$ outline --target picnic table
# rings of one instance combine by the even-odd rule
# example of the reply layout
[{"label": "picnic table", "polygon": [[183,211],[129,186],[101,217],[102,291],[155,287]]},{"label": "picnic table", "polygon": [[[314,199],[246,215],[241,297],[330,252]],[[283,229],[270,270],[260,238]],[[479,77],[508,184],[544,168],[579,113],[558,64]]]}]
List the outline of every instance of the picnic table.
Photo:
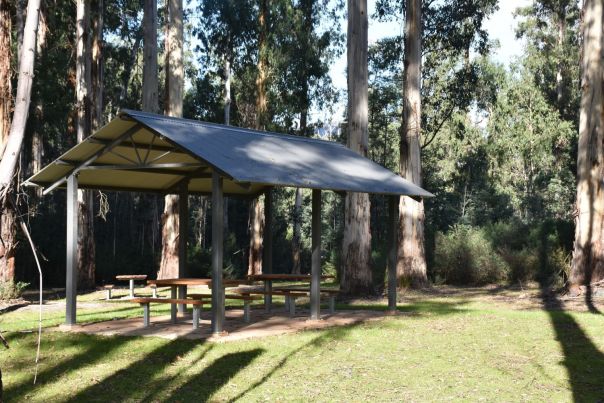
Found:
[{"label": "picnic table", "polygon": [[135,297],[134,292],[134,281],[144,281],[147,279],[147,275],[118,275],[117,277],[116,275],[116,280],[121,281],[129,281],[130,297],[130,298],[134,298]]},{"label": "picnic table", "polygon": [[[309,282],[311,282],[311,275],[307,274],[261,274],[257,275],[248,275],[248,280],[253,281],[261,281],[264,283],[265,301],[265,309],[267,312],[271,310],[273,287],[273,281]],[[322,275],[320,280],[333,279],[336,277],[332,275]]]},{"label": "picnic table", "polygon": [[[171,289],[171,294],[170,299],[175,300],[177,299],[177,292],[180,288],[179,296],[178,298],[182,300],[186,299],[188,286],[198,286],[203,285],[211,287],[212,283],[212,279],[206,278],[173,278],[171,279],[165,279],[147,280],[147,284],[157,286],[155,287],[169,286]],[[177,311],[177,307],[183,314],[186,304],[181,304],[171,303],[171,318],[172,322],[176,322]],[[232,280],[226,279],[222,282],[224,288],[229,287],[235,287],[243,284],[247,284],[248,280]]]}]

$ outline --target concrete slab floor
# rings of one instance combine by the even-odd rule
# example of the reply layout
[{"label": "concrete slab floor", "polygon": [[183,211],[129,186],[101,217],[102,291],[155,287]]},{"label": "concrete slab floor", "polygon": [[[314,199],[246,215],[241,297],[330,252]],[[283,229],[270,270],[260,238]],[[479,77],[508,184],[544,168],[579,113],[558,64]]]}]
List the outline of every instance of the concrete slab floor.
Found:
[{"label": "concrete slab floor", "polygon": [[193,330],[191,315],[179,317],[176,324],[172,324],[169,315],[151,317],[151,325],[147,328],[143,327],[143,317],[107,321],[68,327],[55,327],[50,330],[64,331],[107,336],[112,335],[158,337],[169,339],[182,338],[224,342],[276,335],[291,333],[305,330],[320,329],[336,326],[345,326],[373,320],[378,320],[386,316],[383,311],[356,310],[339,311],[333,314],[323,314],[320,320],[309,320],[309,311],[301,310],[292,318],[284,311],[266,313],[262,310],[253,310],[251,323],[243,322],[243,309],[231,309],[226,311],[224,326],[226,334],[218,336],[211,333],[210,311],[202,312],[198,329]]}]

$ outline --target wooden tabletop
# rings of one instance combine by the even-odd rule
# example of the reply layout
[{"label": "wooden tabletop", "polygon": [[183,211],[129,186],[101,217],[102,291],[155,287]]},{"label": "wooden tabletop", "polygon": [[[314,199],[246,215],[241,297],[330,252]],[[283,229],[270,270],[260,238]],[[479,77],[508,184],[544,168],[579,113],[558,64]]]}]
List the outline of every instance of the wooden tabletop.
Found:
[{"label": "wooden tabletop", "polygon": [[118,280],[145,280],[147,279],[147,275],[119,275],[115,277]]},{"label": "wooden tabletop", "polygon": [[[168,279],[148,280],[147,283],[151,285],[153,284],[157,286],[187,286],[206,285],[210,286],[212,283],[212,279],[206,278],[174,278],[172,279]],[[223,279],[223,286],[236,286],[242,284],[246,284],[250,282],[247,280],[241,280]]]},{"label": "wooden tabletop", "polygon": [[[270,280],[278,280],[301,281],[311,281],[311,275],[303,274],[261,274],[259,275],[249,275],[248,278],[250,280],[259,280],[263,281]],[[333,279],[336,277],[332,275],[322,275],[321,278],[322,280],[329,279]]]}]

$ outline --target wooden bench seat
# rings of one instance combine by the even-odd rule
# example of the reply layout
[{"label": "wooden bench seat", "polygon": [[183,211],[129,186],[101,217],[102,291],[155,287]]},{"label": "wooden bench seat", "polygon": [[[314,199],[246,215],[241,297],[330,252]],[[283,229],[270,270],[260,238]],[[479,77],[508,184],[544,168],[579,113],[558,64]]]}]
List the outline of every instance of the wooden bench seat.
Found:
[{"label": "wooden bench seat", "polygon": [[[335,301],[336,297],[341,291],[337,289],[320,289],[320,294],[325,295],[329,298],[329,311],[331,314],[335,313]],[[308,288],[296,286],[285,286],[281,287],[275,289],[275,291],[284,291],[286,290],[294,292],[301,292],[305,293],[305,297],[310,295],[310,289]]]},{"label": "wooden bench seat", "polygon": [[[199,320],[202,306],[210,301],[206,299],[184,299],[162,298],[132,298],[131,302],[140,304],[144,310],[144,327],[150,327],[150,303],[184,304],[192,305],[193,311],[193,329],[197,329],[199,326]],[[175,323],[175,317],[172,315],[172,322]]]},{"label": "wooden bench seat", "polygon": [[[260,300],[263,298],[257,295],[241,294],[225,294],[225,299],[244,300],[244,322],[248,324],[251,320],[251,302],[255,300]],[[187,297],[195,299],[209,299],[211,302],[211,294],[188,294]]]}]

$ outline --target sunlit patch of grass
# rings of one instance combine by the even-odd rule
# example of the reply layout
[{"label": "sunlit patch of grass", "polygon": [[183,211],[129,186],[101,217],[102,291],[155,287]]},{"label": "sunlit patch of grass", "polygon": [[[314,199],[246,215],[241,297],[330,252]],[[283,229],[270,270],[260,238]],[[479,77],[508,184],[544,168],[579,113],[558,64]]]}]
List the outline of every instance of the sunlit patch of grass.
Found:
[{"label": "sunlit patch of grass", "polygon": [[[32,386],[36,334],[16,331],[32,328],[36,313],[19,311],[3,315],[1,326],[13,329],[5,334],[12,348],[0,353],[7,401],[205,401],[311,400],[332,401],[444,401],[597,401],[604,396],[604,385],[601,381],[604,370],[604,315],[575,312],[551,312],[540,310],[518,310],[466,295],[444,297],[425,295],[403,300],[399,306],[402,314],[356,325],[227,343],[209,343],[181,339],[170,341],[157,338],[105,337],[45,331],[43,338],[39,383]],[[94,321],[112,317],[141,316],[140,307],[120,301],[98,309],[83,308],[78,312],[81,319]],[[384,301],[360,301],[340,306],[352,309],[385,309]],[[44,325],[63,322],[63,311],[49,313]],[[169,306],[155,306],[158,312],[168,313]]]}]

